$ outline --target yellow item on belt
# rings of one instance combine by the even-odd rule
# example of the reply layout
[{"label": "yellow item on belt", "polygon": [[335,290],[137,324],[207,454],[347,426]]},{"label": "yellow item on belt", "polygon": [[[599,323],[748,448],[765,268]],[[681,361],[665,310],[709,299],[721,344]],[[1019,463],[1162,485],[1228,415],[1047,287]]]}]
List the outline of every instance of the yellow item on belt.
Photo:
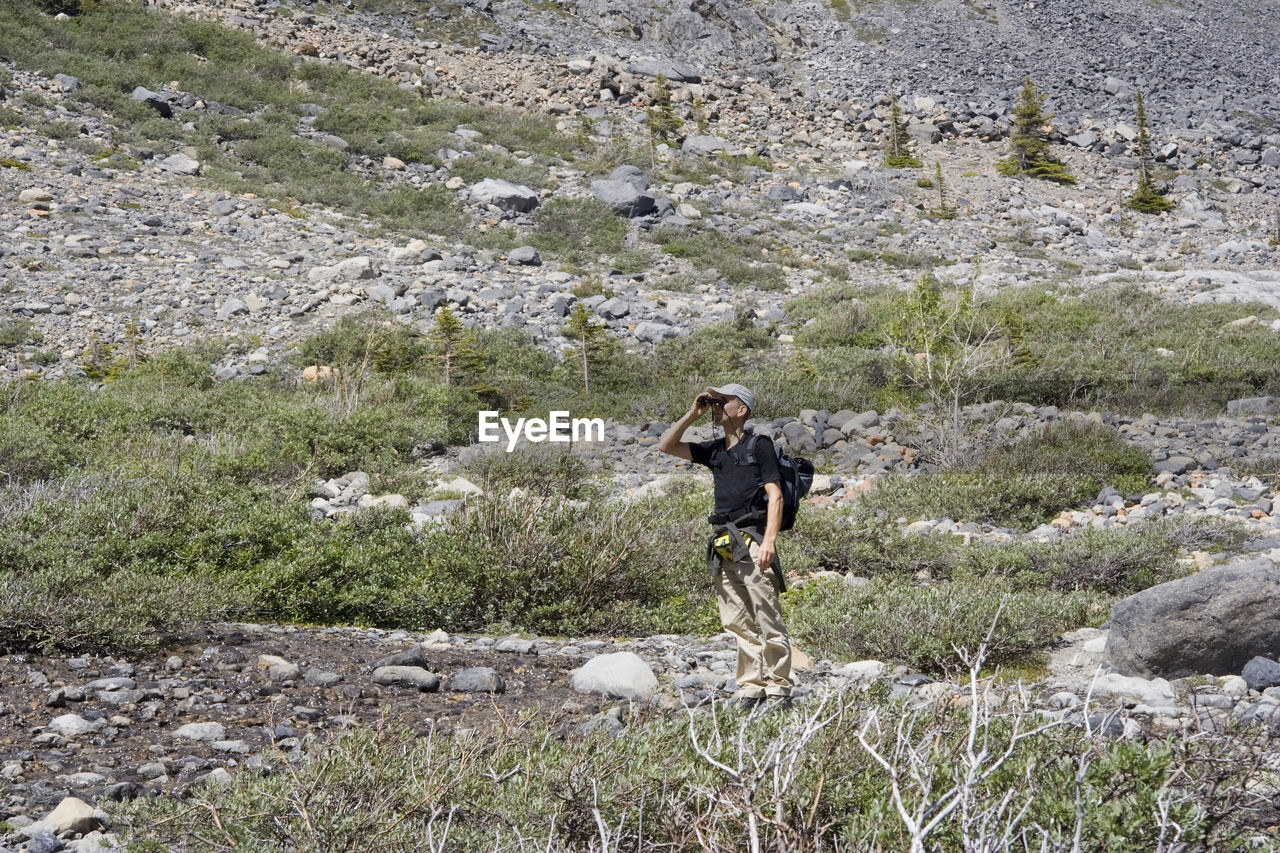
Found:
[{"label": "yellow item on belt", "polygon": [[[729,561],[733,560],[732,540],[730,534],[726,532],[715,539],[714,546],[715,552],[724,559]],[[744,532],[742,535],[743,541],[749,544],[751,541],[749,535]]]}]

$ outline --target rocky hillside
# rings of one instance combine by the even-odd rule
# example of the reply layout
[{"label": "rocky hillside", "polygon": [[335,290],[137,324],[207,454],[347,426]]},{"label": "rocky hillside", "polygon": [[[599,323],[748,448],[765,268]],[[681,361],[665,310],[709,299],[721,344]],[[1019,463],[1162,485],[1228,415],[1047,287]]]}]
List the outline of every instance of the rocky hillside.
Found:
[{"label": "rocky hillside", "polygon": [[[578,10],[586,26],[563,27],[570,10],[510,4],[428,11],[423,17],[393,4],[279,6],[244,2],[165,3],[165,10],[217,19],[303,61],[350,66],[415,91],[542,114],[605,150],[640,143],[657,73],[672,79],[674,109],[685,128],[655,149],[621,192],[578,158],[551,165],[540,190],[497,194],[456,158],[493,144],[466,127],[426,165],[351,151],[347,168],[376,187],[441,191],[456,198],[479,241],[400,228],[376,233],[341,209],[222,191],[197,149],[176,139],[120,149],[117,117],[91,104],[75,76],[15,70],[3,96],[14,115],[0,149],[9,196],[2,211],[5,312],[29,319],[43,335],[40,358],[5,359],[6,374],[73,372],[91,341],[164,348],[193,334],[253,333],[268,360],[335,316],[379,302],[407,321],[429,325],[434,308],[452,301],[473,325],[520,324],[554,348],[582,269],[525,249],[539,204],[605,198],[630,224],[628,271],[606,282],[615,297],[587,303],[619,334],[640,348],[720,318],[743,304],[787,336],[786,303],[829,278],[828,266],[854,260],[860,281],[901,287],[923,261],[944,279],[994,288],[1036,280],[1104,288],[1119,276],[1175,298],[1274,300],[1279,141],[1272,65],[1263,56],[1276,18],[1264,3],[1233,6],[1227,13],[1167,4],[1106,5],[918,3],[749,7],[710,2],[679,13],[633,7],[603,15]],[[1018,80],[1029,71],[1047,92],[1075,188],[996,177]],[[896,83],[925,163],[937,162],[960,218],[929,218],[938,192],[916,186],[921,173],[879,170],[889,83]],[[1133,185],[1131,90],[1141,85],[1175,213],[1138,218],[1119,207]],[[669,250],[677,232],[726,235],[758,253],[737,287],[712,264]],[[140,71],[135,98],[190,121],[226,106]],[[303,118],[296,133],[307,144],[349,147]],[[713,178],[716,151],[746,164]],[[619,263],[617,247],[588,266],[606,274]],[[1088,48],[1116,43],[1115,57]]]}]

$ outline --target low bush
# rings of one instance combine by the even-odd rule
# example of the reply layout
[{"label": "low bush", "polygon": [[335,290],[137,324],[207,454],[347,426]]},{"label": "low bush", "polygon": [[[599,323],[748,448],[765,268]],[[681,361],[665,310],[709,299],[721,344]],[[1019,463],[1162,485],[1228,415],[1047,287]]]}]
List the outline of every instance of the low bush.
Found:
[{"label": "low bush", "polygon": [[1226,850],[1269,838],[1269,804],[1246,792],[1263,781],[1251,754],[1257,740],[1218,736],[1125,741],[1038,719],[1017,697],[997,710],[980,688],[968,706],[939,704],[916,710],[879,693],[829,696],[785,715],[698,714],[636,719],[617,737],[600,732],[579,739],[530,721],[507,719],[502,729],[453,734],[441,731],[350,731],[282,772],[241,771],[230,786],[194,787],[187,798],[142,798],[112,810],[129,849],[207,847],[206,839],[250,849],[360,849],[376,853],[411,849],[517,851],[642,850],[918,850],[1073,849],[1144,853],[1171,843]]},{"label": "low bush", "polygon": [[42,334],[26,319],[0,321],[0,348],[13,348],[28,344],[34,344],[42,340]]},{"label": "low bush", "polygon": [[622,253],[629,230],[625,220],[613,214],[609,205],[594,199],[553,198],[537,209],[533,215],[533,229],[529,242],[540,250],[577,266],[585,266],[595,263],[600,256],[612,257]]},{"label": "low bush", "polygon": [[991,545],[966,545],[956,536],[907,534],[890,521],[870,520],[856,512],[844,513],[802,506],[795,530],[787,535],[782,551],[788,569],[803,574],[816,571],[833,571],[865,577],[913,577],[922,572],[934,580],[968,579],[980,585],[989,575],[1010,582],[1016,590],[1042,589],[1089,590],[1123,596],[1180,576],[1186,571],[1176,560],[1185,549],[1218,550],[1238,548],[1246,536],[1244,528],[1229,521],[1180,519],[1135,523],[1111,529],[1090,529],[1050,542]]},{"label": "low bush", "polygon": [[1112,427],[1066,420],[1046,426],[1033,434],[983,454],[971,463],[953,469],[909,475],[892,476],[880,482],[860,506],[860,512],[908,519],[947,517],[960,521],[982,522],[1026,530],[1047,521],[1066,509],[1074,509],[1091,500],[1106,486],[1114,486],[1123,494],[1145,491],[1153,463],[1147,454],[1126,442]]},{"label": "low bush", "polygon": [[727,283],[737,286],[752,286],[766,290],[780,289],[783,283],[782,267],[767,260],[760,250],[768,247],[764,241],[727,235],[712,228],[704,228],[688,231],[665,228],[653,232],[652,240],[658,244],[664,254],[689,260],[697,270],[715,269]]},{"label": "low bush", "polygon": [[1104,621],[1109,611],[1107,597],[1087,592],[1018,591],[991,581],[920,586],[903,579],[882,578],[854,588],[841,581],[825,580],[810,583],[787,597],[788,628],[811,656],[836,660],[876,659],[904,663],[911,668],[952,677],[967,668],[962,655],[975,653],[985,641],[988,665],[1019,663],[1055,645],[1064,631]]}]

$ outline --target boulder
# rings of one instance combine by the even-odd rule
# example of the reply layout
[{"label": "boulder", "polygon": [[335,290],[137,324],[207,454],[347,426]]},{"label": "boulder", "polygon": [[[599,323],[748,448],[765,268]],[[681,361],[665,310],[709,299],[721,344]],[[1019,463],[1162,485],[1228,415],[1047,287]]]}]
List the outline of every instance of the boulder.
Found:
[{"label": "boulder", "polygon": [[598,693],[607,697],[631,700],[644,700],[652,697],[658,687],[658,681],[653,671],[645,661],[633,652],[619,652],[599,655],[574,672],[571,681],[574,690],[586,693]]},{"label": "boulder", "polygon": [[1206,673],[1218,675],[1239,673],[1251,659],[1261,655],[1274,659],[1280,651],[1280,567],[1265,558],[1249,558],[1205,569],[1193,575],[1149,588],[1113,605],[1105,657],[1121,673],[1145,677],[1177,678]]},{"label": "boulder", "polygon": [[649,179],[639,167],[632,165],[621,165],[610,173],[608,180],[615,181],[623,181],[630,184],[640,191],[646,191],[649,187]]},{"label": "boulder", "polygon": [[501,694],[505,691],[505,684],[503,678],[491,667],[473,667],[461,671],[452,676],[445,685],[446,689],[452,692]]},{"label": "boulder", "polygon": [[540,266],[542,263],[542,259],[537,249],[531,246],[521,246],[509,252],[507,258],[509,264],[521,266]]},{"label": "boulder", "polygon": [[192,176],[197,175],[201,169],[198,161],[184,154],[175,154],[160,160],[159,165],[162,169],[176,174]]},{"label": "boulder", "polygon": [[680,82],[699,83],[702,79],[699,71],[693,67],[684,63],[650,57],[638,57],[629,62],[628,69],[633,74],[655,78],[661,75],[667,80],[673,82]]},{"label": "boulder", "polygon": [[436,675],[416,666],[386,666],[377,668],[372,674],[372,678],[375,683],[386,686],[403,686],[412,687],[424,692],[435,692],[439,688],[440,678]]},{"label": "boulder", "polygon": [[215,722],[204,722],[202,723],[189,723],[179,727],[173,734],[173,738],[209,742],[224,740],[227,732],[224,726]]},{"label": "boulder", "polygon": [[1244,667],[1241,674],[1245,681],[1248,688],[1260,691],[1280,685],[1280,663],[1271,657],[1257,656],[1249,661]]},{"label": "boulder", "polygon": [[679,332],[670,326],[659,323],[646,321],[637,324],[634,334],[638,340],[649,343],[657,343],[662,340],[679,336]]},{"label": "boulder", "polygon": [[1227,413],[1236,415],[1259,414],[1265,415],[1274,412],[1276,408],[1277,400],[1270,396],[1243,398],[1227,401]]},{"label": "boulder", "polygon": [[53,811],[40,820],[21,829],[22,834],[31,838],[43,832],[49,832],[56,836],[67,833],[86,834],[104,825],[106,816],[103,812],[95,810],[92,806],[75,797],[68,797],[63,799]]},{"label": "boulder", "polygon": [[141,86],[137,86],[131,93],[131,99],[137,101],[143,102],[155,110],[164,118],[171,118],[173,114],[172,106],[160,95]]},{"label": "boulder", "polygon": [[1095,699],[1109,698],[1130,705],[1144,705],[1149,707],[1170,708],[1176,705],[1175,695],[1171,684],[1164,678],[1149,679],[1138,677],[1125,676],[1117,673],[1106,673],[1095,678],[1089,688],[1090,695]]},{"label": "boulder", "polygon": [[706,135],[697,135],[687,137],[682,144],[681,149],[682,153],[689,153],[699,155],[712,155],[724,150],[727,146],[726,141],[718,137]]},{"label": "boulder", "polygon": [[347,280],[363,280],[375,278],[379,275],[379,269],[377,265],[370,257],[358,256],[343,260],[334,266],[338,277]]},{"label": "boulder", "polygon": [[97,720],[91,721],[76,714],[69,713],[55,718],[46,726],[47,730],[69,737],[73,737],[91,732],[97,731],[106,725],[103,720]]},{"label": "boulder", "polygon": [[628,303],[621,299],[615,297],[607,300],[599,305],[596,310],[598,314],[610,320],[618,320],[627,316],[630,312],[630,307]]},{"label": "boulder", "polygon": [[637,189],[633,183],[625,180],[596,180],[591,182],[591,190],[595,198],[609,205],[615,214],[630,217],[638,217],[647,215],[657,209],[654,197],[643,190]]},{"label": "boulder", "polygon": [[497,179],[485,179],[470,188],[470,197],[473,202],[493,205],[503,210],[523,213],[531,211],[539,205],[538,193],[528,187]]}]

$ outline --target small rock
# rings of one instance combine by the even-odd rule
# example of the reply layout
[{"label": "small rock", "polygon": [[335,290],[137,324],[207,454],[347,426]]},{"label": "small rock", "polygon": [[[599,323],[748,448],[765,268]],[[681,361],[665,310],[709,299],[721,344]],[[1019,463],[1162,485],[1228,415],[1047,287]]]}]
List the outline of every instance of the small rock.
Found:
[{"label": "small rock", "polygon": [[375,683],[386,686],[406,686],[413,687],[423,692],[435,692],[440,687],[440,677],[417,666],[383,666],[373,671],[372,679]]},{"label": "small rock", "polygon": [[505,692],[505,684],[502,678],[492,667],[473,667],[460,671],[449,679],[445,686],[447,690],[454,692],[498,694]]},{"label": "small rock", "polygon": [[188,723],[178,728],[173,734],[173,738],[199,741],[212,742],[226,739],[226,728],[221,724],[214,722],[203,722],[201,723]]}]

